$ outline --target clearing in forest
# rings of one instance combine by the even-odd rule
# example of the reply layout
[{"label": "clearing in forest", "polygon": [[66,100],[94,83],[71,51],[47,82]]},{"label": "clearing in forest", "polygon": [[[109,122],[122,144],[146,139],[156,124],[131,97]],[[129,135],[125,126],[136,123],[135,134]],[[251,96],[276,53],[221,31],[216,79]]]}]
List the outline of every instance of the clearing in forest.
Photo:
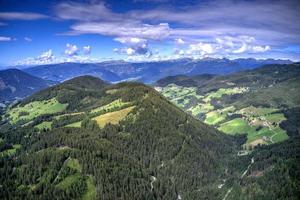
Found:
[{"label": "clearing in forest", "polygon": [[117,111],[106,113],[97,117],[93,118],[93,120],[97,121],[97,122],[100,127],[104,127],[105,125],[109,123],[114,124],[118,124],[119,122],[120,121],[125,118],[130,111],[132,111],[135,106],[133,106]]}]

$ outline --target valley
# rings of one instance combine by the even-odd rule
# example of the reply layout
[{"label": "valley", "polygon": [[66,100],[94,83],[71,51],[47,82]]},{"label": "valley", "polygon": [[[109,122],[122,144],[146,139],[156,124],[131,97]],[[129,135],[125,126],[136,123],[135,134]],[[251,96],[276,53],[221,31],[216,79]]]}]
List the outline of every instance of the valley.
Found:
[{"label": "valley", "polygon": [[[266,102],[242,105],[235,99],[267,88],[256,82],[251,84],[237,83],[229,77],[224,82],[223,77],[207,75],[202,79],[195,77],[166,78],[153,88],[140,83],[130,82],[111,84],[91,76],[78,77],[40,91],[18,103],[8,107],[2,117],[0,128],[0,149],[1,179],[4,190],[0,190],[0,196],[33,199],[37,198],[74,199],[176,199],[240,199],[239,197],[247,199],[249,194],[253,197],[295,196],[297,192],[297,174],[299,170],[295,165],[299,151],[299,137],[297,132],[292,136],[289,129],[285,129],[282,123],[293,123],[296,117],[293,105],[298,105],[294,98],[276,100],[277,106],[267,106]],[[275,172],[279,179],[273,183],[284,184],[291,190],[279,190],[275,193],[270,189],[274,185],[266,186]],[[291,80],[297,80],[298,67],[296,64],[295,71],[277,83],[282,85]],[[291,169],[292,166],[296,173],[285,174],[283,169]],[[285,103],[290,113],[282,107],[281,102]],[[185,79],[192,79],[204,87],[199,87],[192,81]],[[262,77],[259,82],[269,85]],[[287,93],[286,97],[297,94]],[[299,88],[291,88],[294,93]],[[252,190],[252,182],[256,189]],[[270,97],[269,102],[275,101]],[[265,188],[266,192],[260,193]]]},{"label": "valley", "polygon": [[0,0],[0,200],[300,200],[300,0],[81,0]]},{"label": "valley", "polygon": [[[155,88],[174,103],[194,116],[206,123],[215,127],[221,131],[229,135],[246,134],[247,140],[244,146],[246,149],[250,149],[259,144],[271,144],[283,141],[289,138],[287,131],[283,129],[280,125],[283,121],[287,120],[284,114],[284,110],[288,108],[293,108],[300,105],[297,100],[299,97],[294,98],[295,101],[287,105],[286,102],[289,102],[289,95],[294,95],[299,94],[300,78],[299,69],[299,65],[291,66],[296,73],[291,77],[283,74],[280,80],[273,79],[268,82],[269,77],[265,77],[260,73],[263,69],[254,70],[221,77],[213,77],[204,83],[200,83],[197,88],[197,80],[201,81],[201,76],[193,78],[186,77],[170,78],[170,82],[166,77],[166,83],[162,80],[158,82]],[[281,87],[292,81],[289,92]],[[277,98],[282,98],[284,105],[279,101],[276,105],[273,101]],[[257,94],[264,95],[261,99],[253,99]],[[283,96],[279,97],[273,96],[276,94],[281,94],[281,92],[286,92]],[[246,78],[242,81],[242,76],[256,80],[251,82]],[[273,88],[277,88],[276,92],[269,94]],[[249,103],[249,96],[254,100]],[[279,67],[277,73],[282,74]],[[211,89],[207,91],[207,87],[211,87]],[[265,71],[269,68],[265,67]],[[264,72],[270,74],[272,72]],[[194,84],[194,88],[190,86]]]}]

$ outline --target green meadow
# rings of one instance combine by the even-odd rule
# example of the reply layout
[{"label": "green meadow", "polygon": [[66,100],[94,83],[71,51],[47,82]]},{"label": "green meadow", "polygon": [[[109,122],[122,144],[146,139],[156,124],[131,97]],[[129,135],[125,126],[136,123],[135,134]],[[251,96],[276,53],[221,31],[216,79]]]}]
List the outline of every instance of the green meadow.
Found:
[{"label": "green meadow", "polygon": [[200,117],[206,123],[214,126],[224,133],[232,135],[241,134],[247,134],[247,144],[251,145],[264,144],[269,144],[282,141],[288,138],[288,137],[285,131],[279,127],[279,124],[286,119],[279,109],[275,108],[259,107],[251,106],[236,110],[235,106],[231,105],[215,108],[211,100],[220,100],[225,95],[231,95],[245,93],[249,92],[249,88],[245,87],[220,88],[216,91],[210,92],[202,96],[197,94],[197,87],[188,87],[178,86],[175,84],[169,84],[161,90],[162,94],[171,100],[171,101],[196,117]]},{"label": "green meadow", "polygon": [[10,120],[11,118],[11,123],[16,123],[21,120],[29,121],[37,117],[45,114],[49,114],[58,113],[64,111],[68,105],[69,104],[61,104],[54,98],[51,99],[43,101],[37,101],[31,102],[23,106],[18,106],[8,110],[7,115],[8,113]]}]

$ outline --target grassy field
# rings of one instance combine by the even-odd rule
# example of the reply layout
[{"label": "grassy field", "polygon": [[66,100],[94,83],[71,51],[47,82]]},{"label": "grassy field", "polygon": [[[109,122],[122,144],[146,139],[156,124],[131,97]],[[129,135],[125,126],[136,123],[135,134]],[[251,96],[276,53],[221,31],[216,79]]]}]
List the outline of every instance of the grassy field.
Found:
[{"label": "grassy field", "polygon": [[236,94],[243,93],[248,91],[248,89],[244,87],[236,87],[232,88],[221,88],[219,89],[215,92],[208,93],[203,100],[206,102],[208,102],[212,100],[213,99],[219,99],[224,95],[231,95]]},{"label": "grassy field", "polygon": [[208,124],[213,125],[217,124],[225,120],[229,112],[230,113],[231,113],[235,111],[235,108],[232,106],[228,107],[227,107],[223,109],[219,109],[206,113],[206,117],[204,122]]},{"label": "grassy field", "polygon": [[40,130],[47,129],[45,130],[50,130],[53,122],[50,122],[46,121],[44,122],[43,122],[35,126],[35,128],[38,128]]},{"label": "grassy field", "polygon": [[81,167],[77,159],[75,159],[69,158],[65,164],[63,164],[70,168],[75,170],[77,172],[74,174],[70,175],[65,178],[60,182],[56,185],[58,187],[65,190],[66,189],[72,185],[73,183],[77,181],[77,179],[81,177]]},{"label": "grassy field", "polygon": [[283,113],[275,113],[268,115],[264,116],[265,120],[266,120],[272,123],[279,123],[285,120],[286,120],[286,119]]},{"label": "grassy field", "polygon": [[96,189],[92,176],[85,176],[80,172],[82,172],[82,168],[77,159],[70,158],[65,162],[63,167],[68,167],[76,171],[75,172],[75,173],[66,177],[56,185],[59,188],[65,190],[67,189],[75,183],[79,179],[83,177],[86,177],[86,182],[87,188],[86,192],[82,195],[81,199],[84,200],[91,200],[95,199],[96,195]]},{"label": "grassy field", "polygon": [[91,113],[94,113],[104,110],[116,109],[121,108],[130,104],[130,102],[122,102],[121,99],[118,99],[106,105],[102,106],[98,108],[93,109],[89,112]]},{"label": "grassy field", "polygon": [[238,111],[240,112],[237,113],[247,116],[257,117],[262,116],[278,111],[278,109],[272,108],[268,108],[258,107],[251,106],[244,108]]},{"label": "grassy field", "polygon": [[175,84],[169,84],[169,85],[163,88],[162,87],[161,93],[172,101],[172,102],[181,107],[183,107],[187,106],[190,102],[190,100],[192,97],[197,99],[199,100],[203,98],[203,96],[197,94],[197,88],[195,87],[185,87],[179,86]]},{"label": "grassy field", "polygon": [[81,121],[77,122],[75,122],[71,124],[66,125],[66,127],[72,127],[77,128],[81,127]]},{"label": "grassy field", "polygon": [[104,127],[107,123],[116,124],[120,123],[118,122],[125,118],[130,111],[132,111],[132,109],[136,106],[133,106],[117,111],[106,113],[97,117],[93,118],[94,121],[95,119],[100,127]]},{"label": "grassy field", "polygon": [[94,184],[93,178],[90,176],[89,175],[86,182],[87,184],[87,192],[82,196],[82,200],[91,200],[95,199],[96,195],[96,188]]},{"label": "grassy field", "polygon": [[219,130],[223,132],[231,135],[240,134],[244,134],[248,133],[249,134],[253,132],[255,132],[255,127],[251,127],[244,119],[240,118],[237,118],[233,119],[220,125]]},{"label": "grassy field", "polygon": [[68,104],[62,104],[58,102],[55,98],[44,101],[35,101],[27,104],[23,106],[18,106],[12,109],[7,112],[10,118],[12,123],[15,123],[21,120],[29,121],[41,115],[46,114],[51,114],[61,112],[65,110]]},{"label": "grassy field", "polygon": [[[288,138],[286,132],[279,127],[279,124],[286,119],[279,109],[275,108],[258,107],[250,106],[237,110],[235,106],[230,105],[226,107],[216,109],[212,104],[213,99],[217,100],[222,98],[223,95],[231,95],[245,93],[249,92],[249,88],[243,87],[221,88],[214,92],[210,92],[203,96],[198,95],[196,94],[197,88],[191,87],[184,87],[173,84],[169,84],[169,85],[161,89],[162,94],[179,106],[196,117],[201,117],[205,115],[204,122],[210,125],[213,125],[221,131],[227,134],[235,135],[236,134],[247,134],[247,144],[269,144],[282,141]],[[234,115],[237,117],[232,118]]]},{"label": "grassy field", "polygon": [[21,145],[19,144],[14,144],[12,149],[8,149],[1,152],[0,153],[0,157],[9,156],[10,156],[14,155],[19,148],[21,148]]}]

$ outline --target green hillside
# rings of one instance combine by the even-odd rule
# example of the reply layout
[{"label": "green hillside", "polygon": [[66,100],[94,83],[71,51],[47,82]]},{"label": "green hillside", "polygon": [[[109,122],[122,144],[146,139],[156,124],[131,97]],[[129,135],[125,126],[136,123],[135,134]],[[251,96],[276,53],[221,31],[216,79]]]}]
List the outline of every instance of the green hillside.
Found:
[{"label": "green hillside", "polygon": [[[222,199],[227,190],[240,175],[250,161],[250,157],[244,157],[244,164],[239,164],[238,152],[239,148],[238,142],[241,138],[228,136],[188,115],[150,87],[137,83],[121,83],[114,85],[109,85],[98,79],[87,76],[76,78],[37,93],[19,104],[9,108],[2,117],[0,136],[1,140],[0,175],[1,188],[0,193],[0,199],[177,199]],[[24,113],[28,108],[34,109],[30,114]],[[13,153],[6,153],[9,149]],[[225,186],[219,188],[220,183]]]},{"label": "green hillside", "polygon": [[231,135],[242,134],[247,134],[246,148],[250,148],[259,144],[270,144],[280,142],[286,140],[291,134],[295,136],[294,130],[289,129],[288,126],[284,126],[293,116],[287,114],[287,110],[292,109],[296,109],[300,107],[300,64],[295,64],[286,65],[268,65],[257,69],[224,76],[201,75],[192,77],[182,76],[168,77],[157,82],[156,89],[174,103],[204,122],[217,128],[221,131]]}]

